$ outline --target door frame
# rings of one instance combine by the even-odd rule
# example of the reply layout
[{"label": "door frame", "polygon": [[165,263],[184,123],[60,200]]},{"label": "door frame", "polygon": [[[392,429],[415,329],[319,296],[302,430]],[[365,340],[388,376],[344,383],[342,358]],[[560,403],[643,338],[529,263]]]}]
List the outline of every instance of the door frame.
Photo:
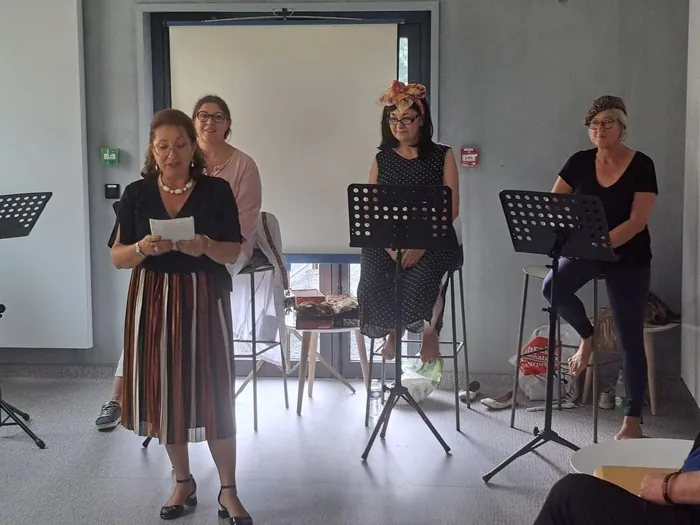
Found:
[{"label": "door frame", "polygon": [[[412,18],[422,12],[429,15],[429,27],[421,30],[429,40],[429,44],[421,54],[422,63],[428,62],[430,66],[425,66],[420,75],[429,86],[430,99],[435,138],[439,141],[440,134],[439,117],[439,53],[440,45],[439,19],[440,11],[439,0],[416,2],[376,2],[309,3],[295,2],[223,3],[135,4],[136,28],[136,52],[139,153],[139,158],[143,158],[148,147],[149,125],[156,108],[154,99],[155,89],[162,90],[164,86],[153,76],[154,56],[160,52],[157,44],[153,46],[152,31],[152,20],[166,13],[172,13],[181,16],[187,13],[196,13],[212,15],[218,13],[236,14],[269,13],[275,8],[287,8],[298,12],[327,14],[340,13],[346,16],[353,14],[372,14],[393,20],[402,15]],[[412,77],[409,65],[409,80]]]}]

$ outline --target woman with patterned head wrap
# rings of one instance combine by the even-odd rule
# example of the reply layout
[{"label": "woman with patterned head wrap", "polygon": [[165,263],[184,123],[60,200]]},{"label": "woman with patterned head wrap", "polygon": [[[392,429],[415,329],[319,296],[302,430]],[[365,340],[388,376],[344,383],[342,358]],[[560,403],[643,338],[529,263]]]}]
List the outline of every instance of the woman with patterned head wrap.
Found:
[{"label": "woman with patterned head wrap", "polygon": [[[627,400],[624,421],[616,439],[642,438],[640,420],[647,378],[647,365],[644,347],[644,316],[650,282],[651,246],[648,224],[658,192],[654,163],[651,158],[628,147],[624,142],[627,136],[627,110],[622,98],[607,95],[594,100],[584,120],[589,136],[595,147],[575,154],[568,160],[560,172],[553,189],[554,193],[591,195],[599,197],[603,205],[617,262],[606,263],[578,260],[562,259],[555,287],[556,299],[560,315],[578,332],[582,339],[579,349],[568,361],[572,374],[577,375],[587,368],[593,345],[593,327],[588,319],[584,306],[575,294],[585,284],[596,276],[604,275],[613,316],[623,357],[624,378],[627,389]],[[543,294],[551,301],[551,273],[543,282]]]},{"label": "woman with patterned head wrap", "polygon": [[[433,129],[425,87],[419,84],[404,84],[395,80],[378,102],[384,106],[381,121],[382,141],[370,171],[370,184],[405,185],[425,185],[450,186],[452,193],[453,222],[459,213],[459,190],[456,160],[450,147],[432,141]],[[453,243],[449,249],[428,251],[413,249],[402,250],[403,281],[402,326],[412,332],[422,332],[421,359],[428,364],[433,362],[439,357],[438,334],[441,329],[447,273],[461,264],[462,252],[453,229]],[[365,248],[362,252],[361,276],[358,288],[358,297],[362,334],[372,338],[388,337],[383,352],[386,359],[393,359],[395,349],[394,270],[397,253],[389,249]]]}]

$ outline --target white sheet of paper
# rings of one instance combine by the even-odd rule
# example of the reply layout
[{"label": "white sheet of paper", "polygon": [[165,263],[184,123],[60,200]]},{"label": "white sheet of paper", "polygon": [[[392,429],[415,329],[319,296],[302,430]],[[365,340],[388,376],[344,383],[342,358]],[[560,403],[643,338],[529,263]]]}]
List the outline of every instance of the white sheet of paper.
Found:
[{"label": "white sheet of paper", "polygon": [[186,240],[193,240],[195,237],[194,218],[190,216],[182,218],[162,220],[152,219],[149,220],[152,235],[158,235],[164,240],[170,240],[174,242]]}]

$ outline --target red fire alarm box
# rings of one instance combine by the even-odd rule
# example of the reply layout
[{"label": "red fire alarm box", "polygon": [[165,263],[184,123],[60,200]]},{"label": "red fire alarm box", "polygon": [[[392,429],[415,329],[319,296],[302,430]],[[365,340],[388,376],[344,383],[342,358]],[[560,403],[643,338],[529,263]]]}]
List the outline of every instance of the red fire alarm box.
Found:
[{"label": "red fire alarm box", "polygon": [[466,147],[461,149],[461,163],[463,167],[474,167],[478,165],[479,157],[478,151],[474,148],[470,147]]}]

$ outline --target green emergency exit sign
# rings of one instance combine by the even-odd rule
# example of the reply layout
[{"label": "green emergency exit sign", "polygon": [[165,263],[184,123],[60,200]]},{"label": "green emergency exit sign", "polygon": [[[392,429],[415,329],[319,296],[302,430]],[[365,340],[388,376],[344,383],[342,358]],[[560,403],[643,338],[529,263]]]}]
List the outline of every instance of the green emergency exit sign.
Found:
[{"label": "green emergency exit sign", "polygon": [[105,148],[101,148],[100,152],[101,158],[101,163],[104,165],[115,165],[119,164],[119,149]]}]

